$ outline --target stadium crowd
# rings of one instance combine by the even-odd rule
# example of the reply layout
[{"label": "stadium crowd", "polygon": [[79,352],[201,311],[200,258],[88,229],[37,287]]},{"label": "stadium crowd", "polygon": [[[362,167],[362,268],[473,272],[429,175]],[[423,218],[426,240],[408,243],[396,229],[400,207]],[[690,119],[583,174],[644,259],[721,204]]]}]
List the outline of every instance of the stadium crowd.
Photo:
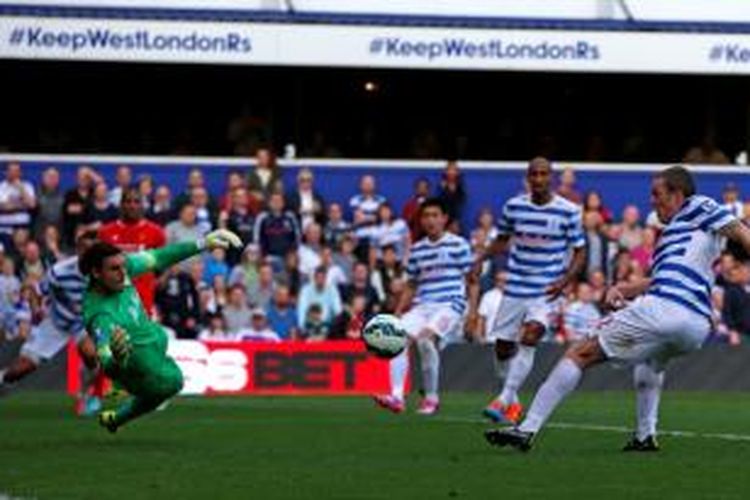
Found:
[{"label": "stadium crowd", "polygon": [[[96,230],[100,238],[132,251],[199,238],[218,226],[232,230],[243,239],[243,250],[215,250],[204,258],[195,257],[159,276],[140,277],[136,284],[148,309],[178,338],[211,340],[316,341],[331,339],[358,339],[365,320],[374,313],[393,311],[405,286],[405,261],[410,243],[420,237],[419,206],[428,196],[442,199],[452,219],[451,230],[466,235],[478,254],[496,238],[495,215],[489,207],[476,214],[475,227],[459,227],[467,194],[457,162],[447,162],[439,185],[433,186],[425,179],[415,179],[413,196],[402,206],[391,206],[370,175],[361,176],[358,194],[349,199],[324,200],[316,190],[313,170],[300,169],[294,186],[283,186],[280,169],[271,150],[260,148],[252,171],[234,171],[227,175],[224,193],[209,193],[201,169],[190,170],[184,189],[177,193],[145,176],[135,179],[128,165],[118,167],[114,185],[109,185],[92,167],[80,166],[74,186],[61,186],[60,173],[53,167],[45,171],[38,186],[25,180],[20,163],[8,162],[0,188],[0,304],[3,332],[21,331],[8,326],[28,316],[45,272],[53,263],[72,254],[77,233]],[[597,192],[579,193],[573,169],[560,172],[557,194],[582,205],[587,254],[586,267],[579,280],[558,301],[550,341],[565,342],[584,336],[603,313],[598,306],[607,285],[647,274],[661,225],[652,213],[644,218],[636,206],[627,206],[619,217],[611,212]],[[717,265],[718,280],[713,295],[715,314],[715,341],[738,345],[750,332],[750,268],[726,253]],[[502,300],[505,279],[503,255],[483,264],[479,325],[468,337],[479,341],[493,322]],[[750,203],[743,204],[737,185],[727,185],[723,202],[739,217],[750,217]]]}]

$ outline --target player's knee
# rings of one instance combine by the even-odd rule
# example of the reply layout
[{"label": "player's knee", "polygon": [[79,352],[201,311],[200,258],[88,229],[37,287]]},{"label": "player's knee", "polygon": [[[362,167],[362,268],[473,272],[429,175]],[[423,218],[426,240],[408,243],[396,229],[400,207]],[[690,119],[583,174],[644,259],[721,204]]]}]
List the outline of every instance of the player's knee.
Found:
[{"label": "player's knee", "polygon": [[513,357],[517,350],[517,345],[513,342],[498,340],[495,344],[495,354],[498,361],[505,361]]},{"label": "player's knee", "polygon": [[584,369],[592,365],[605,360],[606,359],[603,352],[596,339],[587,339],[585,341],[575,344],[569,348],[564,356],[576,363],[580,368]]},{"label": "player's knee", "polygon": [[543,325],[539,323],[535,322],[531,322],[524,325],[523,330],[522,328],[520,343],[526,346],[536,346],[540,340],[543,336],[545,330]]}]

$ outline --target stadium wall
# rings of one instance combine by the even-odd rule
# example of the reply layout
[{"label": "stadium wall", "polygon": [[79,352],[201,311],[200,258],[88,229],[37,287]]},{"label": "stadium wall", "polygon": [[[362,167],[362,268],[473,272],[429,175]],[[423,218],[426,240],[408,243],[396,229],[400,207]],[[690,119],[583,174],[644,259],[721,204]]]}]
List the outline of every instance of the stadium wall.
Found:
[{"label": "stadium wall", "polygon": [[[209,190],[214,194],[222,192],[227,173],[236,169],[248,171],[253,164],[251,160],[232,158],[135,157],[44,155],[18,155],[2,154],[0,163],[15,160],[21,161],[26,179],[39,181],[44,170],[52,166],[60,168],[63,185],[70,186],[74,185],[77,166],[89,165],[97,169],[112,183],[117,165],[127,164],[131,166],[136,177],[146,174],[152,175],[157,185],[163,183],[169,185],[175,195],[183,190],[189,169],[200,168],[205,172]],[[412,192],[414,180],[421,177],[427,177],[435,187],[438,183],[445,161],[335,159],[297,159],[280,161],[284,174],[285,187],[290,188],[295,185],[295,177],[300,168],[309,167],[314,171],[316,188],[327,201],[347,202],[357,191],[359,178],[366,173],[374,175],[378,183],[378,189],[399,211]],[[556,170],[571,166],[577,173],[579,191],[598,190],[606,204],[617,216],[627,204],[636,204],[644,215],[649,212],[650,178],[662,165],[561,163],[556,163]],[[474,226],[474,218],[483,207],[490,207],[497,213],[502,202],[523,190],[522,174],[526,164],[520,162],[460,162],[468,195],[462,223],[465,228]],[[744,195],[750,193],[750,167],[697,166],[692,168],[696,175],[699,191],[720,200],[723,186],[730,182],[737,184]]]}]

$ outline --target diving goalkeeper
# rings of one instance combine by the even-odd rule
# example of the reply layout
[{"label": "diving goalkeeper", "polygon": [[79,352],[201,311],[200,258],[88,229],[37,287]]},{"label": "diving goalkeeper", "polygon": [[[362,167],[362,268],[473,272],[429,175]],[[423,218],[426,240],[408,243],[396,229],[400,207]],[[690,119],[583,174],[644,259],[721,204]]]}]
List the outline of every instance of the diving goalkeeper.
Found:
[{"label": "diving goalkeeper", "polygon": [[166,400],[177,394],[183,386],[183,376],[175,361],[167,355],[167,336],[163,328],[148,317],[131,279],[143,273],[163,271],[175,264],[202,251],[241,245],[240,238],[228,230],[218,230],[208,234],[202,241],[179,243],[156,249],[126,255],[118,248],[108,243],[97,242],[83,254],[80,265],[81,270],[90,280],[84,296],[83,313],[86,328],[96,344],[98,357],[102,368],[111,379],[121,385],[132,396],[115,410],[103,411],[99,416],[99,423],[111,432],[128,422],[155,409]]}]

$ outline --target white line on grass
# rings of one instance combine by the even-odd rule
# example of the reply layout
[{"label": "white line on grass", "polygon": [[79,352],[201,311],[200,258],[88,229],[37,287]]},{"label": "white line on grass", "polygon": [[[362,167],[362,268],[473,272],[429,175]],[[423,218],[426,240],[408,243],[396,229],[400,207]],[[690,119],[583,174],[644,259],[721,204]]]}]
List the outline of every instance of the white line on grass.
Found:
[{"label": "white line on grass", "polygon": [[[669,430],[661,430],[658,435],[667,436],[692,438],[715,439],[729,441],[737,441],[750,442],[750,435],[745,434],[723,433],[708,433],[691,431]],[[560,429],[605,432],[631,433],[632,429],[622,426],[616,426],[592,424],[582,424],[563,422],[552,422],[547,425],[547,427]],[[484,420],[475,418],[445,417],[440,416],[435,419],[449,422],[470,423],[488,423]]]}]

